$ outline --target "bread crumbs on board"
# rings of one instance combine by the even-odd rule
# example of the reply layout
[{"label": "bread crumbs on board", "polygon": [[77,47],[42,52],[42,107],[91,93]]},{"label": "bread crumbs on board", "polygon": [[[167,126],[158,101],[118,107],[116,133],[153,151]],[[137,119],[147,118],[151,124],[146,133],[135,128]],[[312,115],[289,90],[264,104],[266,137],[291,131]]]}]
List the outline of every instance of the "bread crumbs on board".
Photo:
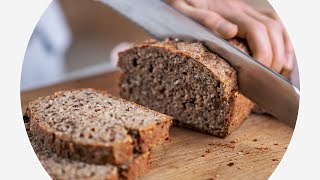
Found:
[{"label": "bread crumbs on board", "polygon": [[234,140],[230,141],[230,143],[234,143],[233,144],[238,142],[240,140],[238,139],[232,139]]},{"label": "bread crumbs on board", "polygon": [[231,162],[227,164],[230,168],[231,167],[236,163],[233,162]]},{"label": "bread crumbs on board", "polygon": [[231,148],[235,148],[235,145],[227,143],[215,142],[211,142],[207,145],[214,146],[218,146]]},{"label": "bread crumbs on board", "polygon": [[266,151],[270,149],[267,147],[256,147],[258,148],[254,148],[261,151]]}]

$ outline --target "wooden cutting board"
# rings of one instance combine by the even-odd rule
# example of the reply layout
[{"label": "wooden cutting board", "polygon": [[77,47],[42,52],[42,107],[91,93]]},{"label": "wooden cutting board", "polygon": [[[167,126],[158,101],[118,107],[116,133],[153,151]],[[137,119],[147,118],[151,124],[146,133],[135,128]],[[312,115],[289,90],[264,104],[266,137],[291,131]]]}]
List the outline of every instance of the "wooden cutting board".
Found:
[{"label": "wooden cutting board", "polygon": [[[171,141],[164,144],[154,150],[151,161],[152,161],[151,168],[141,179],[145,180],[162,179],[260,179],[266,179],[270,176],[277,166],[286,150],[292,135],[293,129],[277,121],[270,117],[261,115],[250,115],[241,127],[225,139],[218,138],[193,131],[175,127],[171,128]],[[89,88],[106,89],[112,94],[118,96],[118,85],[119,72],[112,72],[99,75],[58,84],[51,86],[24,92],[21,93],[21,100],[23,112],[27,105],[27,103],[41,96],[45,96],[59,90],[63,90],[79,88]]]}]

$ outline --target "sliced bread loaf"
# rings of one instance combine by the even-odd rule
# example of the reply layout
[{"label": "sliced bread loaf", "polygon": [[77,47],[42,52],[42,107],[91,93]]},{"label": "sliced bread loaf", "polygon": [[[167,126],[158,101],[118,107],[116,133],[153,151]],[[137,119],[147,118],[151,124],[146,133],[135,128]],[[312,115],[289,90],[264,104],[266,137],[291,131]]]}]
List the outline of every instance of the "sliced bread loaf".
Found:
[{"label": "sliced bread loaf", "polygon": [[239,126],[250,113],[252,106],[252,102],[238,92],[237,79],[236,71],[220,57],[216,54],[208,51],[201,43],[195,43],[167,40],[162,42],[150,41],[140,44],[136,44],[134,47],[119,54],[119,59],[118,66],[122,69],[122,74],[120,82],[120,95],[124,98],[163,113],[173,116],[177,125],[198,130],[204,132],[220,137],[224,137]]},{"label": "sliced bread loaf", "polygon": [[37,99],[29,104],[25,117],[30,120],[30,131],[33,136],[41,141],[47,149],[51,149],[59,156],[90,163],[102,164],[109,163],[120,165],[125,165],[133,161],[134,152],[144,153],[153,147],[162,142],[169,136],[169,128],[172,122],[172,117],[147,109],[141,106],[110,95],[104,92],[91,89],[79,89],[81,90],[61,91],[49,96]]},{"label": "sliced bread loaf", "polygon": [[100,165],[94,164],[90,164],[83,162],[67,158],[63,158],[58,156],[50,150],[47,149],[37,138],[33,137],[27,128],[27,132],[32,146],[38,158],[42,164],[45,169],[52,179],[59,180],[74,180],[78,179],[95,180],[103,180],[132,179],[136,179],[140,175],[149,167],[149,157],[150,153],[148,152],[141,155],[135,154],[135,157],[132,163],[125,165],[117,166],[109,164]]}]

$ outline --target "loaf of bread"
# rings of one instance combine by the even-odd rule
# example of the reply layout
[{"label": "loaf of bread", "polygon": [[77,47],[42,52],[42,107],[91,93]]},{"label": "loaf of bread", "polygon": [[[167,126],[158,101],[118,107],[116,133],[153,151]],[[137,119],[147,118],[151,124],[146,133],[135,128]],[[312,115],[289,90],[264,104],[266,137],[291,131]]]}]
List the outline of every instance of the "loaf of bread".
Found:
[{"label": "loaf of bread", "polygon": [[[135,153],[135,156],[133,162],[127,165],[116,166],[111,164],[106,164],[102,165],[96,164],[90,164],[68,158],[63,158],[58,156],[50,150],[45,147],[37,138],[33,137],[27,128],[27,132],[32,146],[38,158],[45,169],[52,179],[57,180],[74,180],[78,179],[95,180],[103,180],[134,179],[143,173],[144,170],[148,169],[149,165],[149,151],[143,154],[139,154]],[[28,126],[28,123],[25,125]]]},{"label": "loaf of bread", "polygon": [[126,101],[122,99],[114,97],[104,92],[91,89],[81,89],[79,90],[63,91],[55,93],[52,95],[37,99],[29,104],[25,117],[30,120],[30,133],[41,142],[46,148],[51,150],[59,156],[88,163],[103,164],[109,163],[117,165],[126,165],[133,162],[134,152],[141,153],[145,153],[158,144],[163,142],[169,135],[169,128],[173,122],[171,117],[148,109],[134,103]]},{"label": "loaf of bread", "polygon": [[141,44],[137,44],[132,48],[120,53],[118,65],[122,71],[122,75],[120,81],[120,95],[124,98],[163,113],[174,117],[174,122],[179,126],[190,128],[213,135],[221,137],[227,136],[243,122],[249,114],[253,105],[251,101],[238,92],[237,77],[236,71],[220,57],[216,54],[208,51],[201,43],[196,43],[168,40],[160,42],[151,40]]}]

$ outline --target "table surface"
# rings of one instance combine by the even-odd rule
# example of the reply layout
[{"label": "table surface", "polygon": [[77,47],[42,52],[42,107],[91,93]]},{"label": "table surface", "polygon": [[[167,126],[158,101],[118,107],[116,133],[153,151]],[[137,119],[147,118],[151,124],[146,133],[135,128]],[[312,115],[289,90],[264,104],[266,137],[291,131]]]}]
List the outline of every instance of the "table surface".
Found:
[{"label": "table surface", "polygon": [[[147,171],[140,179],[233,179],[267,179],[276,168],[284,154],[292,136],[293,129],[280,122],[277,121],[271,117],[253,114],[249,116],[239,129],[238,129],[229,136],[223,139],[181,128],[172,127],[170,131],[171,141],[164,144],[158,147],[153,151],[151,159],[151,169]],[[119,72],[112,72],[62,83],[21,93],[21,103],[23,112],[29,102],[39,97],[48,95],[60,90],[80,88],[93,88],[106,90],[111,94],[118,96],[118,84]]]}]

